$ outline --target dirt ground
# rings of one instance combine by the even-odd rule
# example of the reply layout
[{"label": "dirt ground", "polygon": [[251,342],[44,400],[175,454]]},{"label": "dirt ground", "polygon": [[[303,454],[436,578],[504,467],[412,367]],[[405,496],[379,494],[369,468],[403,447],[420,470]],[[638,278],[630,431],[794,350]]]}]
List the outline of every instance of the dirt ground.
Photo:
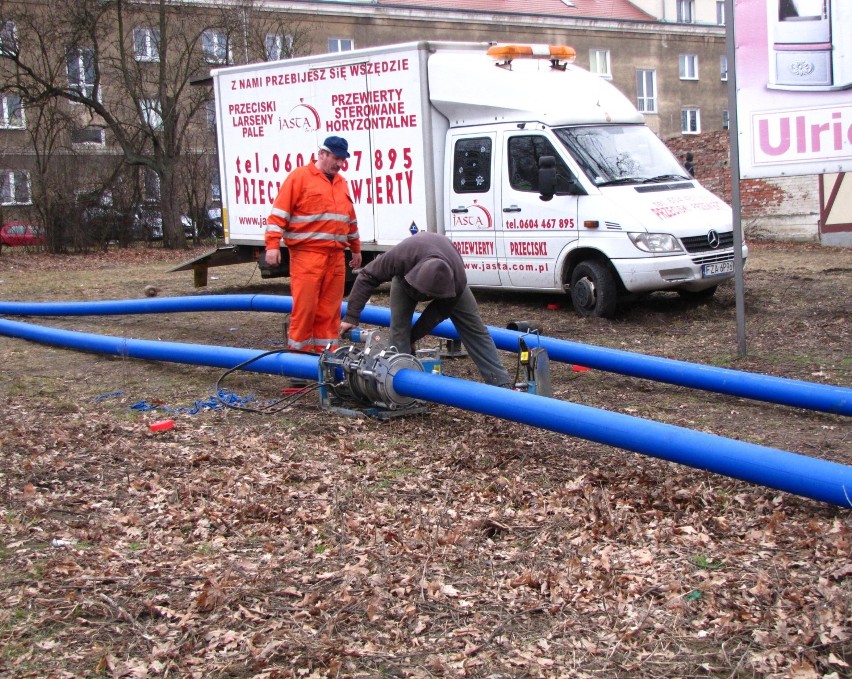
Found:
[{"label": "dirt ground", "polygon": [[[321,409],[316,393],[261,414],[223,407],[214,397],[217,383],[247,407],[261,408],[282,395],[283,377],[94,354],[0,336],[0,601],[0,675],[15,677],[766,677],[852,677],[852,512],[843,508],[618,448],[433,403],[426,414],[389,419],[347,417]],[[552,337],[695,363],[852,388],[852,249],[751,241],[745,281],[746,357],[738,356],[734,285],[724,284],[710,303],[686,303],[674,294],[654,294],[621,309],[614,320],[578,318],[564,297],[477,292],[486,324],[530,321]],[[849,417],[711,393],[553,362],[552,384],[558,399],[852,466]],[[78,301],[143,298],[148,285],[161,297],[252,293],[288,295],[287,280],[262,280],[252,264],[213,269],[208,289],[192,289],[192,275],[168,270],[194,253],[141,249],[62,257],[5,248],[0,256],[0,299],[8,301]],[[282,348],[284,316],[263,312],[213,312],[116,316],[5,318],[112,336],[267,350]],[[468,358],[445,359],[445,374],[478,380]],[[148,425],[171,418],[175,428],[156,433]],[[505,365],[514,374],[517,356],[506,352]]]}]

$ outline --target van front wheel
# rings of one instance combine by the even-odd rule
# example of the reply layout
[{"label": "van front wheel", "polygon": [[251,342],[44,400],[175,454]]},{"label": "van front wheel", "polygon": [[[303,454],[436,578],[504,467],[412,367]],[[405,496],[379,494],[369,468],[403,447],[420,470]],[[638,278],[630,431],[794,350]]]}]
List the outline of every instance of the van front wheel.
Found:
[{"label": "van front wheel", "polygon": [[610,318],[615,314],[617,299],[617,287],[613,276],[606,264],[595,260],[588,260],[577,265],[572,274],[570,290],[573,306],[579,315],[585,317],[599,317]]}]

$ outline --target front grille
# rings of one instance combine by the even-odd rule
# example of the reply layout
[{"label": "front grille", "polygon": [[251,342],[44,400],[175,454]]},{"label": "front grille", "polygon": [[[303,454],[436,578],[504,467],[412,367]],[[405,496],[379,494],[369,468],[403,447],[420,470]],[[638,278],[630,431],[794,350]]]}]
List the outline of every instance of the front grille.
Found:
[{"label": "front grille", "polygon": [[692,258],[693,263],[697,265],[726,261],[732,261],[734,257],[732,252],[725,253],[720,253],[696,257]]},{"label": "front grille", "polygon": [[720,250],[728,249],[733,247],[733,232],[718,232],[719,242],[717,248],[711,248],[707,235],[681,238],[681,240],[688,253],[695,253]]}]

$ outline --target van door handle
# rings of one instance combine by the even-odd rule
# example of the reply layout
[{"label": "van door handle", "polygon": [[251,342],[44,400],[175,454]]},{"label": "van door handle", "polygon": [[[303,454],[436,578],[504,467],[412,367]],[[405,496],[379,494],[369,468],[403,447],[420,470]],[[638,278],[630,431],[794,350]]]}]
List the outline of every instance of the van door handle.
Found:
[{"label": "van door handle", "polygon": [[521,208],[519,206],[515,205],[511,205],[511,206],[503,208],[503,213],[508,213],[521,212]]},{"label": "van door handle", "polygon": [[456,214],[463,213],[467,213],[468,209],[465,207],[458,207],[460,208],[455,208],[451,209],[451,213]]}]

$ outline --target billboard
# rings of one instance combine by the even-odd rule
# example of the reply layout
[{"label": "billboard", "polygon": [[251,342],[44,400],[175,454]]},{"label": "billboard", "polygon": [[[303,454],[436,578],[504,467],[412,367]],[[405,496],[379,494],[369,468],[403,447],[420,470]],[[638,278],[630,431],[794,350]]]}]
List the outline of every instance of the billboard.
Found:
[{"label": "billboard", "polygon": [[740,178],[755,178],[852,172],[852,0],[734,0],[735,68]]}]

